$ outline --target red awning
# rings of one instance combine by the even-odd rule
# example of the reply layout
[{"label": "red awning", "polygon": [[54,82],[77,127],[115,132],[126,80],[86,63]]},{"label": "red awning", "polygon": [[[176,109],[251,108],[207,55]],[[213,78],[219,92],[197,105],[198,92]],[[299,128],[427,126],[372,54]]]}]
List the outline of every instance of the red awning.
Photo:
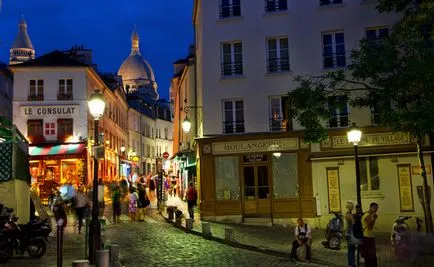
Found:
[{"label": "red awning", "polygon": [[58,156],[64,156],[68,158],[72,158],[77,157],[77,158],[85,156],[83,156],[85,148],[86,147],[84,143],[80,143],[76,144],[66,144],[47,146],[29,146],[29,154],[32,158],[36,158]]}]

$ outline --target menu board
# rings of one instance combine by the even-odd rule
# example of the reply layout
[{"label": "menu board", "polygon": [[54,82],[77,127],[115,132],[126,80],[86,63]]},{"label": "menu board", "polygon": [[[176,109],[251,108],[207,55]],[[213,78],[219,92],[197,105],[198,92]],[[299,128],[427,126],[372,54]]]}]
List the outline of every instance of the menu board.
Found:
[{"label": "menu board", "polygon": [[399,192],[400,202],[400,206],[401,212],[413,212],[414,210],[413,195],[412,189],[411,166],[409,165],[399,165],[397,166],[398,176]]},{"label": "menu board", "polygon": [[339,168],[327,168],[327,179],[328,193],[329,211],[330,213],[335,212],[340,212],[341,210],[340,186],[339,177]]},{"label": "menu board", "polygon": [[250,163],[263,162],[267,162],[268,158],[267,159],[267,155],[263,154],[255,154],[251,155],[244,155],[244,163]]}]

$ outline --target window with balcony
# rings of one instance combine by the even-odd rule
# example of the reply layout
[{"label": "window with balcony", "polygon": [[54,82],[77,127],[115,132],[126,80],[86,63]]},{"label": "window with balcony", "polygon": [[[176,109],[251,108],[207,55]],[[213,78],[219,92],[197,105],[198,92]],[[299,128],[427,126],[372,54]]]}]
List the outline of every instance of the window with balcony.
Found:
[{"label": "window with balcony", "polygon": [[345,47],[344,32],[337,32],[333,33],[322,33],[323,51],[323,68],[325,69],[345,67],[346,65],[346,56]]},{"label": "window with balcony", "polygon": [[289,51],[288,38],[286,37],[282,37],[280,38],[271,38],[267,40],[267,48],[268,52],[267,65],[267,71],[270,73],[282,72],[286,72],[290,71],[289,55]]},{"label": "window with balcony", "polygon": [[388,37],[389,35],[389,28],[387,27],[377,27],[373,28],[367,28],[365,31],[366,35],[366,39],[369,45],[374,47],[380,44],[380,41],[384,38]]},{"label": "window with balcony", "polygon": [[320,6],[326,6],[339,4],[343,4],[343,0],[320,0]]},{"label": "window with balcony", "polygon": [[274,96],[269,98],[270,116],[270,121],[269,123],[270,131],[275,132],[287,132],[292,130],[292,120],[289,113],[289,98],[286,96]]},{"label": "window with balcony", "polygon": [[43,120],[28,120],[27,123],[27,135],[31,143],[38,143],[43,142],[45,141],[44,137],[43,126]]},{"label": "window with balcony", "polygon": [[72,100],[73,98],[73,80],[71,79],[60,79],[59,82],[58,94],[57,99],[60,100]]},{"label": "window with balcony", "polygon": [[243,100],[236,99],[238,100],[223,100],[223,133],[242,133],[245,131],[244,122],[244,113]]},{"label": "window with balcony", "polygon": [[374,28],[367,28],[366,31],[366,39],[369,41],[376,41],[389,36],[389,28],[387,27],[376,27]]},{"label": "window with balcony", "polygon": [[342,95],[344,96],[330,96],[328,99],[328,105],[330,113],[330,117],[328,123],[328,127],[333,128],[348,127],[349,124],[348,99],[346,95]]},{"label": "window with balcony", "polygon": [[168,140],[168,131],[169,133],[168,128],[165,128],[164,131],[164,139],[167,140]]},{"label": "window with balcony", "polygon": [[373,191],[380,190],[380,181],[379,172],[378,157],[370,157],[366,158],[359,158],[360,172],[361,190],[364,191]]},{"label": "window with balcony", "polygon": [[371,124],[374,126],[379,125],[381,120],[381,118],[380,107],[378,103],[374,102],[372,106],[370,107],[371,113]]},{"label": "window with balcony", "polygon": [[63,141],[72,136],[73,136],[73,119],[58,119],[58,123],[57,121],[58,127],[58,139],[59,141]]},{"label": "window with balcony", "polygon": [[221,56],[222,64],[221,75],[224,77],[239,76],[243,75],[243,65],[242,46],[242,42],[230,42],[226,43],[222,43],[221,48]]},{"label": "window with balcony", "polygon": [[31,101],[40,101],[44,100],[44,80],[30,80],[29,83],[29,91],[28,100]]},{"label": "window with balcony", "polygon": [[221,0],[220,7],[220,18],[223,19],[223,18],[236,17],[241,16],[241,9],[240,0]]},{"label": "window with balcony", "polygon": [[285,11],[288,9],[287,4],[287,0],[265,0],[265,11],[268,12],[274,12]]}]

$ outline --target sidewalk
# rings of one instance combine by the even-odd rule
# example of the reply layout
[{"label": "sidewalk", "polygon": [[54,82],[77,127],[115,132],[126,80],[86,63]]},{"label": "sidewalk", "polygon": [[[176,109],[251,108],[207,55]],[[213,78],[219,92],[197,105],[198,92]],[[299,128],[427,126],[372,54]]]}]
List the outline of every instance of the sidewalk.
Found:
[{"label": "sidewalk", "polygon": [[[276,255],[283,257],[289,257],[293,238],[294,227],[272,226],[255,226],[240,224],[233,224],[209,222],[213,238],[225,243],[250,249],[260,250],[265,253]],[[417,257],[417,261],[411,261],[401,262],[396,259],[390,244],[390,237],[388,233],[379,233],[376,238],[377,244],[377,254],[379,266],[384,267],[399,267],[416,266],[421,267],[430,266],[434,266],[434,248],[424,248],[431,253]],[[313,241],[312,248],[313,262],[326,265],[335,266],[347,266],[347,254],[346,256],[347,246],[346,241],[343,242],[340,250],[332,250],[324,247],[322,243],[325,239],[325,231],[321,229],[313,229]],[[202,230],[202,221],[196,219],[193,224],[192,234],[201,234]],[[229,242],[225,240],[225,229],[233,229],[233,241]],[[162,214],[168,221],[178,227],[185,229],[185,218],[182,219],[181,225],[176,225],[174,221],[169,221],[165,210]],[[183,211],[184,217],[188,215],[186,204],[182,205],[181,203],[177,202],[179,209]],[[195,218],[200,218],[199,214],[195,214]]]}]

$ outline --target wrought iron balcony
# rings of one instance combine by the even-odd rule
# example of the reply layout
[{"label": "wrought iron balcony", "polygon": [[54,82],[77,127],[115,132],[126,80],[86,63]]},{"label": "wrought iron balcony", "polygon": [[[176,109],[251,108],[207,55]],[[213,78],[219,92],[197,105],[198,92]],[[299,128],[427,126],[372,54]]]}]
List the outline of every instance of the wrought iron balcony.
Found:
[{"label": "wrought iron balcony", "polygon": [[241,62],[230,62],[228,63],[222,63],[221,66],[221,73],[223,77],[239,76],[243,75],[243,63]]},{"label": "wrought iron balcony", "polygon": [[241,16],[241,8],[240,4],[236,4],[238,5],[221,5],[220,8],[220,17],[221,19],[224,18],[232,17]]},{"label": "wrought iron balcony", "polygon": [[328,128],[341,128],[348,127],[350,124],[350,114],[348,113],[340,113],[342,114],[331,116],[329,119],[327,125]]},{"label": "wrought iron balcony", "polygon": [[288,57],[286,58],[282,58],[268,59],[267,62],[267,70],[269,73],[284,72],[289,72],[290,70],[290,66],[289,59]]},{"label": "wrought iron balcony", "polygon": [[59,93],[57,96],[57,100],[73,100],[73,95],[71,94]]},{"label": "wrought iron balcony", "polygon": [[244,122],[245,121],[230,121],[228,122],[223,122],[223,133],[242,133],[245,131]]},{"label": "wrought iron balcony", "polygon": [[346,58],[346,53],[325,53],[327,54],[323,54],[323,67],[324,69],[337,68],[341,68],[346,66],[347,59]]},{"label": "wrought iron balcony", "polygon": [[287,6],[287,0],[265,0],[265,11],[268,12],[275,12],[284,11],[288,9]]},{"label": "wrought iron balcony", "polygon": [[289,119],[277,118],[271,118],[269,122],[269,130],[272,132],[287,132],[290,130]]},{"label": "wrought iron balcony", "polygon": [[28,101],[43,101],[44,99],[44,95],[40,94],[30,94],[28,97]]}]

